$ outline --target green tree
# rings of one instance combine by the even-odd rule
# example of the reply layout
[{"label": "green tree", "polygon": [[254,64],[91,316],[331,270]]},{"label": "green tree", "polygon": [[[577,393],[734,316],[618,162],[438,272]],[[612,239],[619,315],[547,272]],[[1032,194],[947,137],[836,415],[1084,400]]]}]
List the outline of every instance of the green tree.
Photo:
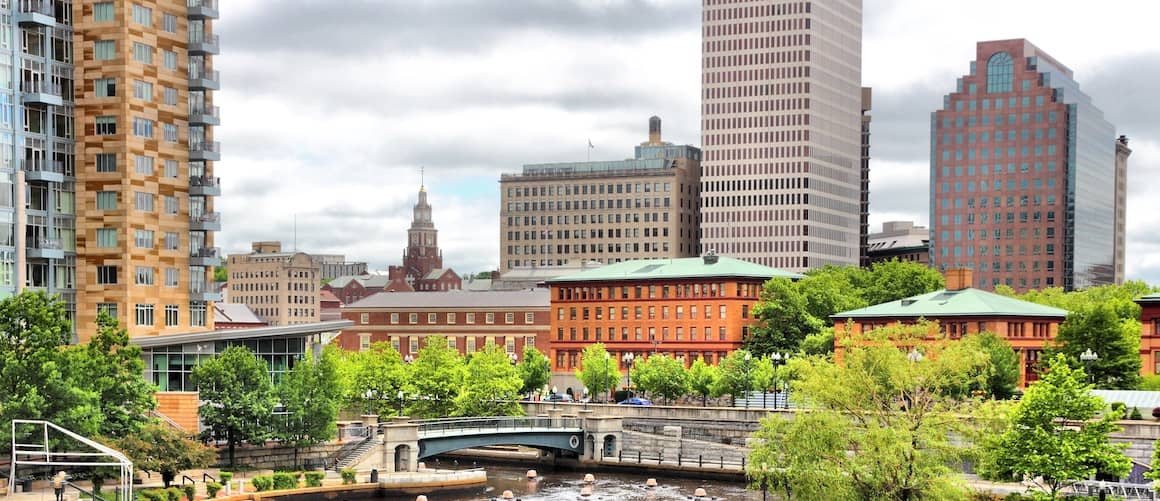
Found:
[{"label": "green tree", "polygon": [[865,282],[858,284],[861,296],[865,301],[867,305],[874,305],[897,300],[938,290],[945,287],[945,281],[942,275],[935,269],[923,264],[907,261],[891,260],[883,262],[874,263],[865,277]]},{"label": "green tree", "polygon": [[597,395],[604,394],[616,386],[622,376],[617,361],[612,358],[602,343],[595,343],[585,347],[581,354],[581,369],[575,370],[575,375],[585,386],[593,397]]},{"label": "green tree", "polygon": [[468,362],[462,390],[456,398],[456,414],[462,416],[507,416],[522,415],[523,411],[518,401],[518,395],[523,382],[516,367],[512,364],[506,351],[494,343],[487,343],[482,351],[474,353]]},{"label": "green tree", "polygon": [[413,416],[424,418],[446,417],[452,415],[456,407],[455,401],[462,389],[464,378],[464,362],[458,351],[449,347],[446,338],[439,336],[431,336],[426,338],[425,346],[419,352],[416,359],[411,365],[410,376],[406,392],[414,395],[406,411]]},{"label": "green tree", "polygon": [[1017,388],[1021,368],[1020,357],[1006,340],[990,332],[985,332],[964,337],[959,343],[964,349],[986,353],[989,359],[989,363],[981,369],[980,377],[971,379],[969,385],[961,389],[959,396],[964,397],[975,391],[982,391],[991,398],[998,399],[1008,399],[1013,396]]},{"label": "green tree", "polygon": [[214,281],[219,283],[224,282],[228,282],[228,271],[226,266],[218,266],[214,268]]},{"label": "green tree", "polygon": [[674,400],[689,393],[689,376],[683,361],[663,354],[652,354],[634,368],[632,379],[640,389],[654,398],[658,396],[663,397],[666,403],[670,403]]},{"label": "green tree", "polygon": [[270,427],[275,398],[267,364],[243,346],[232,346],[212,359],[203,362],[193,369],[191,376],[203,403],[199,406],[199,415],[206,427],[202,438],[224,439],[228,444],[230,468],[235,468],[235,447],[243,443],[262,444],[270,435]]},{"label": "green tree", "polygon": [[177,475],[185,470],[206,468],[217,461],[216,450],[192,439],[179,430],[159,423],[150,423],[133,432],[114,441],[115,447],[129,457],[133,462],[134,467],[140,470],[160,474],[166,489]]},{"label": "green tree", "polygon": [[719,375],[713,390],[713,396],[729,395],[733,398],[744,395],[746,391],[752,391],[760,388],[754,378],[760,362],[759,358],[753,356],[751,352],[741,349],[732,352],[718,362]]},{"label": "green tree", "polygon": [[1139,339],[1141,328],[1138,318],[1122,318],[1118,316],[1114,302],[1095,304],[1071,311],[1060,326],[1055,341],[1058,352],[1065,354],[1073,367],[1083,366],[1079,355],[1089,349],[1099,355],[1090,367],[1091,375],[1096,387],[1110,389],[1135,389],[1140,380],[1141,360],[1139,353]]},{"label": "green tree", "polygon": [[713,394],[717,379],[719,378],[719,372],[717,367],[706,363],[702,357],[698,357],[692,364],[689,370],[689,384],[690,390],[693,394],[701,396],[703,406],[706,406],[708,397]]},{"label": "green tree", "polygon": [[1012,412],[1009,426],[1005,432],[987,445],[981,470],[991,476],[1015,479],[1025,478],[1034,479],[1040,489],[1052,499],[1057,499],[1062,490],[1075,483],[1101,473],[1123,476],[1131,469],[1130,460],[1123,453],[1124,445],[1110,443],[1109,434],[1117,430],[1116,421],[1123,416],[1117,411],[1100,414],[1106,408],[1103,400],[1088,393],[1091,387],[1084,382],[1085,376],[1082,370],[1071,369],[1064,355],[1055,355],[1041,379],[1031,384]]},{"label": "green tree", "polygon": [[[961,438],[975,436],[968,430],[979,422],[962,416],[971,415],[979,400],[961,401],[946,395],[948,388],[961,386],[989,360],[983,352],[950,352],[945,341],[925,339],[927,326],[877,330],[874,337],[861,340],[844,351],[844,365],[837,365],[822,357],[794,358],[790,363],[795,394],[811,404],[811,412],[799,413],[791,421],[775,415],[764,419],[747,465],[747,474],[754,485],[763,482],[780,490],[783,498],[851,500],[963,499],[965,491],[953,465],[970,456],[972,446]],[[925,354],[922,358],[897,348],[896,344],[911,345],[922,340]]]},{"label": "green tree", "polygon": [[517,371],[521,377],[522,383],[520,394],[526,395],[540,391],[550,380],[551,374],[550,363],[546,356],[533,346],[525,346],[522,359],[517,365]]},{"label": "green tree", "polygon": [[[95,435],[100,431],[103,418],[100,409],[99,395],[88,388],[74,384],[75,380],[69,373],[69,357],[61,350],[71,336],[71,330],[63,302],[41,291],[28,291],[0,300],[0,396],[0,423],[8,423],[13,419],[45,419],[83,435]],[[11,442],[11,426],[2,425],[0,431],[0,450],[6,450]]]},{"label": "green tree", "polygon": [[402,405],[397,396],[400,391],[407,391],[409,376],[409,367],[405,364],[401,355],[387,342],[375,342],[365,351],[344,353],[340,371],[343,375],[346,402],[350,405],[354,405],[364,412],[382,417],[393,414]]},{"label": "green tree", "polygon": [[277,417],[275,424],[275,436],[285,444],[294,447],[294,467],[298,467],[298,449],[329,441],[334,438],[337,432],[336,422],[342,397],[338,366],[339,355],[334,347],[327,347],[317,359],[308,354],[303,360],[299,360],[276,387],[276,394],[282,406],[284,414]]},{"label": "green tree", "polygon": [[144,364],[140,347],[129,345],[129,337],[125,329],[120,328],[116,319],[102,309],[97,317],[97,333],[84,345],[69,346],[64,352],[69,380],[77,387],[93,393],[98,397],[98,412],[101,417],[98,435],[110,437],[120,437],[135,432],[149,421],[149,414],[157,405],[154,395],[156,387],[144,379]]},{"label": "green tree", "polygon": [[797,351],[802,341],[809,335],[820,333],[826,325],[824,321],[809,313],[807,306],[807,298],[789,278],[775,278],[766,282],[760,294],[759,302],[754,306],[752,314],[757,322],[752,328],[749,338],[745,342],[745,348],[751,353],[760,355],[776,352]]}]

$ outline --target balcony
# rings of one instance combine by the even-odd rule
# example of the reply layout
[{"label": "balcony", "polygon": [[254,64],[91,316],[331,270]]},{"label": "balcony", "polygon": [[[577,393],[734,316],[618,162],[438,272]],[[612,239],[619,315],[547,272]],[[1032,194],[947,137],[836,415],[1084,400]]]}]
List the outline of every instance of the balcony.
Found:
[{"label": "balcony", "polygon": [[190,109],[188,119],[189,125],[220,125],[220,108],[217,106],[201,106],[203,107]]},{"label": "balcony", "polygon": [[58,84],[42,80],[32,80],[30,81],[24,81],[21,86],[22,98],[24,103],[45,106],[62,106],[63,102],[61,86]]},{"label": "balcony", "polygon": [[205,34],[203,33],[195,34],[191,32],[188,43],[187,48],[188,53],[192,55],[204,55],[208,54],[215,55],[220,53],[219,37],[215,34]]},{"label": "balcony", "polygon": [[216,267],[221,265],[220,249],[215,247],[204,247],[191,250],[190,259],[190,266],[199,266]]},{"label": "balcony", "polygon": [[192,282],[189,287],[190,299],[192,301],[221,301],[221,294],[215,287],[210,284],[196,282]]},{"label": "balcony", "polygon": [[218,90],[220,87],[220,73],[216,70],[206,70],[194,67],[191,67],[189,74],[189,86],[190,90]]},{"label": "balcony", "polygon": [[60,183],[65,181],[63,162],[51,162],[42,158],[33,157],[20,159],[21,169],[25,172],[25,181],[35,181]]},{"label": "balcony", "polygon": [[64,257],[61,241],[57,239],[28,237],[27,246],[27,257],[32,258],[57,259],[63,259]]},{"label": "balcony", "polygon": [[221,196],[220,178],[209,176],[190,176],[189,195],[214,196]]},{"label": "balcony", "polygon": [[195,142],[191,142],[189,146],[189,159],[192,161],[217,161],[221,159],[220,148],[220,143],[215,141],[199,141]]},{"label": "balcony", "polygon": [[38,25],[47,27],[51,27],[55,26],[55,19],[51,2],[47,0],[18,0],[14,16],[17,23],[22,27]]},{"label": "balcony", "polygon": [[187,16],[192,19],[217,19],[219,16],[218,4],[217,0],[187,0]]},{"label": "balcony", "polygon": [[190,215],[190,231],[220,231],[221,227],[220,214],[215,212],[209,212],[198,215]]}]

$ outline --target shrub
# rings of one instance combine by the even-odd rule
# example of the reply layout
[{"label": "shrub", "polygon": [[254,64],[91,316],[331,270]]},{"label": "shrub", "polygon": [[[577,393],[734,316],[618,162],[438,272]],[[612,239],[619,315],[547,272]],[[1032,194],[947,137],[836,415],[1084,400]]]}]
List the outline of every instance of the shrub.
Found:
[{"label": "shrub", "polygon": [[269,475],[260,475],[251,479],[251,484],[258,492],[268,491],[273,488],[273,478]]},{"label": "shrub", "polygon": [[223,487],[223,485],[219,483],[210,481],[206,483],[206,488],[207,494],[209,498],[216,498],[218,493]]},{"label": "shrub", "polygon": [[1160,419],[1160,407],[1154,407],[1152,411],[1152,416],[1157,419]]},{"label": "shrub", "polygon": [[273,490],[284,490],[297,488],[298,483],[295,477],[292,473],[279,472],[273,474],[272,478]]},{"label": "shrub", "polygon": [[167,489],[165,491],[169,501],[181,501],[183,494],[182,490],[176,487],[171,487]]},{"label": "shrub", "polygon": [[222,484],[228,484],[233,478],[233,473],[228,471],[221,471],[220,474]]},{"label": "shrub", "polygon": [[1138,408],[1132,408],[1129,418],[1130,419],[1135,420],[1139,420],[1143,419],[1142,415]]},{"label": "shrub", "polygon": [[156,490],[145,490],[139,492],[141,498],[142,498],[146,501],[168,501],[168,496],[164,491]]},{"label": "shrub", "polygon": [[305,473],[305,479],[307,487],[321,487],[324,476],[325,478],[325,473],[321,472],[312,471]]},{"label": "shrub", "polygon": [[996,494],[990,492],[980,491],[972,491],[967,499],[970,501],[1002,501],[1003,498]]},{"label": "shrub", "polygon": [[1110,409],[1113,411],[1121,411],[1121,415],[1126,415],[1125,408],[1126,410],[1126,404],[1122,402],[1114,402],[1110,404]]},{"label": "shrub", "polygon": [[342,478],[342,482],[344,485],[356,483],[356,471],[352,469],[343,469],[340,473]]},{"label": "shrub", "polygon": [[188,501],[194,501],[196,493],[196,488],[195,484],[186,484],[182,486],[182,490],[185,496]]}]

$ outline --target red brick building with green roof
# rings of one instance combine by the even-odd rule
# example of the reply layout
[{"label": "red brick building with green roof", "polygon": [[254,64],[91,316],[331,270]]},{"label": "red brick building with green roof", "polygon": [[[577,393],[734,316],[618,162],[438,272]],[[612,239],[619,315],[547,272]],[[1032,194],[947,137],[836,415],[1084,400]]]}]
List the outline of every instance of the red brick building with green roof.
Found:
[{"label": "red brick building with green roof", "polygon": [[[941,333],[952,339],[981,332],[992,332],[1008,341],[1020,356],[1022,363],[1020,382],[1021,386],[1037,379],[1035,367],[1045,346],[1055,338],[1059,325],[1067,315],[1067,311],[1016,299],[969,287],[972,282],[971,270],[957,269],[948,271],[946,277],[947,287],[942,290],[832,315],[835,326],[835,338],[839,339],[850,334],[859,335],[878,328],[901,324],[913,324],[922,319],[938,322]],[[842,356],[841,350],[835,350],[835,359],[840,363]],[[847,322],[850,323],[851,332],[847,333]]]},{"label": "red brick building with green roof", "polygon": [[709,363],[715,363],[728,353],[741,347],[754,320],[750,313],[758,299],[764,282],[774,277],[801,278],[799,274],[735,259],[710,255],[692,258],[627,261],[545,281],[550,288],[551,321],[550,338],[546,348],[559,384],[568,386],[567,378],[581,366],[580,356],[585,346],[602,342],[625,369],[624,355],[631,352],[634,357],[645,357],[654,352],[684,358],[687,364],[702,356]]},{"label": "red brick building with green roof", "polygon": [[1141,306],[1141,321],[1142,327],[1140,347],[1140,355],[1142,359],[1142,375],[1160,374],[1160,292],[1142,297],[1135,301]]}]

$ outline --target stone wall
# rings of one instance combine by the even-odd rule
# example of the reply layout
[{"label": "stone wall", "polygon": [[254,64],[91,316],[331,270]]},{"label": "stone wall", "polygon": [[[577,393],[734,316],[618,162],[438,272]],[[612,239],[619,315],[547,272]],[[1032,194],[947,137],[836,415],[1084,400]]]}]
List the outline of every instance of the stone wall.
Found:
[{"label": "stone wall", "polygon": [[749,452],[748,448],[704,441],[680,438],[682,431],[680,427],[670,426],[664,429],[661,434],[655,434],[627,431],[623,435],[621,444],[624,462],[634,462],[638,451],[645,460],[649,458],[655,459],[659,457],[668,462],[676,462],[678,457],[682,458],[682,462],[689,463],[702,459],[707,463],[717,464],[722,461],[728,464],[740,464]]},{"label": "stone wall", "polygon": [[[294,448],[274,444],[257,447],[253,446],[237,447],[235,453],[237,464],[260,469],[289,469],[294,467]],[[324,460],[329,458],[342,447],[341,443],[334,442],[298,449],[298,467],[308,460],[313,463],[317,464]],[[225,465],[229,463],[229,448],[224,446],[218,449],[220,464]]]}]

